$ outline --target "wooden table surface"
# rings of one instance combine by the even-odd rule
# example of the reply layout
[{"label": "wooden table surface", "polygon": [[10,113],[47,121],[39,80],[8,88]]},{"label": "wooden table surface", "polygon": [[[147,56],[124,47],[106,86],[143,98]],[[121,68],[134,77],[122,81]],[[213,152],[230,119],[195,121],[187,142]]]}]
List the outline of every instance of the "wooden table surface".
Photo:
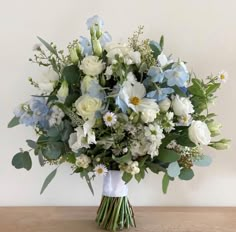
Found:
[{"label": "wooden table surface", "polygon": [[[145,232],[236,232],[236,208],[202,208],[158,207],[134,207],[136,219],[137,228],[131,229],[130,232],[136,231]],[[97,227],[94,221],[96,213],[96,207],[0,207],[0,232],[83,232],[104,231],[97,228]]]}]

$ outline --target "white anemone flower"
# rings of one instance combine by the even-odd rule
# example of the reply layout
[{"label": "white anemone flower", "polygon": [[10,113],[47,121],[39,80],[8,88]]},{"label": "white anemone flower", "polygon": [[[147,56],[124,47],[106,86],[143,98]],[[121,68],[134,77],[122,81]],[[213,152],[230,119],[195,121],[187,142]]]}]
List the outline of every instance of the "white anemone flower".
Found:
[{"label": "white anemone flower", "polygon": [[145,86],[139,82],[137,81],[132,81],[132,84],[130,81],[126,81],[123,83],[123,87],[121,90],[119,94],[119,96],[126,104],[129,107],[134,111],[137,112],[143,112],[148,109],[151,109],[157,112],[159,112],[159,107],[157,103],[156,104],[155,99],[153,99],[145,98],[146,92]]},{"label": "white anemone flower", "polygon": [[103,164],[100,164],[96,165],[94,169],[94,173],[97,175],[101,175],[106,176],[106,175],[108,172],[108,171],[107,167]]}]

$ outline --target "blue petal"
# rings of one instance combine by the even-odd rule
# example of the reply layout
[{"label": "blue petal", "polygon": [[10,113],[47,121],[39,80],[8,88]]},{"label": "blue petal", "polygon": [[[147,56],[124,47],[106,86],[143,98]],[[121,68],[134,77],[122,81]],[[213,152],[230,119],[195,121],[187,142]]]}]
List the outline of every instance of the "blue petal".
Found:
[{"label": "blue petal", "polygon": [[167,172],[170,177],[177,177],[180,173],[180,168],[178,162],[176,161],[177,162],[170,163],[167,169]]},{"label": "blue petal", "polygon": [[88,94],[92,97],[98,98],[102,100],[104,100],[105,96],[104,90],[102,88],[97,81],[93,80],[93,82],[92,80],[90,86],[88,90]]},{"label": "blue petal", "polygon": [[100,45],[101,43],[102,48],[104,48],[106,44],[112,41],[112,37],[111,36],[108,32],[104,32],[99,40],[100,40]]},{"label": "blue petal", "polygon": [[80,38],[79,42],[83,49],[83,54],[86,55],[91,55],[92,53],[92,47],[91,43],[86,37],[80,36]]},{"label": "blue petal", "polygon": [[94,16],[88,19],[86,23],[89,30],[92,26],[96,25],[94,26],[99,26],[101,29],[104,25],[104,22],[102,18],[101,18],[97,15]]},{"label": "blue petal", "polygon": [[126,113],[128,109],[128,107],[124,101],[118,96],[117,95],[116,101],[116,105],[118,105],[120,109],[121,109],[123,113]]}]

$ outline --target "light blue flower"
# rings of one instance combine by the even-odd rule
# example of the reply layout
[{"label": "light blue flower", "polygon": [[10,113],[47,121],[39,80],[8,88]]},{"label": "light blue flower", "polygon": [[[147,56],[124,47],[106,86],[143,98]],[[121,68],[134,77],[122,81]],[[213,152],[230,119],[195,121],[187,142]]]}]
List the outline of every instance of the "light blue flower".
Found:
[{"label": "light blue flower", "polygon": [[100,38],[99,41],[100,39],[100,43],[102,47],[103,48],[104,48],[106,44],[112,41],[112,37],[111,36],[108,32],[104,32]]},{"label": "light blue flower", "polygon": [[118,105],[120,109],[121,109],[123,113],[126,113],[128,109],[128,107],[126,103],[118,96],[116,98],[115,104],[116,102],[116,105]]},{"label": "light blue flower", "polygon": [[80,38],[79,42],[83,49],[83,54],[87,56],[88,55],[92,55],[92,45],[89,39],[85,38],[87,37],[80,36]]},{"label": "light blue flower", "polygon": [[89,87],[88,92],[88,94],[92,97],[98,98],[99,99],[103,101],[105,97],[105,95],[104,91],[100,85],[99,85],[98,81],[94,80],[92,80]]},{"label": "light blue flower", "polygon": [[164,78],[164,74],[161,68],[154,66],[152,66],[148,71],[147,75],[151,77],[152,82],[157,82],[162,83],[162,82]]},{"label": "light blue flower", "polygon": [[23,110],[23,105],[22,104],[18,106],[14,109],[14,111],[13,112],[15,116],[19,118],[20,117],[25,113],[24,108]]},{"label": "light blue flower", "polygon": [[147,97],[150,98],[156,99],[157,102],[159,102],[167,98],[168,95],[174,92],[175,91],[171,88],[159,88],[156,90],[152,91],[147,94]]},{"label": "light blue flower", "polygon": [[104,22],[102,18],[101,18],[97,15],[94,16],[88,19],[86,23],[89,31],[91,27],[94,26],[102,28],[104,26]]},{"label": "light blue flower", "polygon": [[37,122],[34,117],[26,112],[24,112],[20,117],[19,122],[21,123],[19,124],[24,124],[26,126],[32,126],[36,125]]},{"label": "light blue flower", "polygon": [[185,84],[189,79],[189,74],[186,70],[182,65],[179,64],[175,66],[172,69],[168,70],[165,71],[164,74],[167,79],[167,84],[168,86],[172,86],[177,85],[179,87],[183,87]]}]

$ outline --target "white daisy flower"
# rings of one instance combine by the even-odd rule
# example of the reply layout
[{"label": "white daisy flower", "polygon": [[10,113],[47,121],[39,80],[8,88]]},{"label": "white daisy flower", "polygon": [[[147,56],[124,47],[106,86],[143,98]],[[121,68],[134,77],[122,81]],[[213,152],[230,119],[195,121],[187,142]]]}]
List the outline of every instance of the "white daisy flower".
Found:
[{"label": "white daisy flower", "polygon": [[103,164],[100,164],[96,165],[94,169],[94,173],[97,175],[101,175],[106,176],[106,175],[108,172],[108,171],[107,167]]},{"label": "white daisy flower", "polygon": [[222,72],[219,72],[218,77],[219,81],[225,83],[227,81],[228,77],[228,73],[224,71],[220,71]]},{"label": "white daisy flower", "polygon": [[114,125],[117,121],[117,116],[112,112],[107,112],[103,117],[103,119],[105,123],[106,126],[110,127]]}]

